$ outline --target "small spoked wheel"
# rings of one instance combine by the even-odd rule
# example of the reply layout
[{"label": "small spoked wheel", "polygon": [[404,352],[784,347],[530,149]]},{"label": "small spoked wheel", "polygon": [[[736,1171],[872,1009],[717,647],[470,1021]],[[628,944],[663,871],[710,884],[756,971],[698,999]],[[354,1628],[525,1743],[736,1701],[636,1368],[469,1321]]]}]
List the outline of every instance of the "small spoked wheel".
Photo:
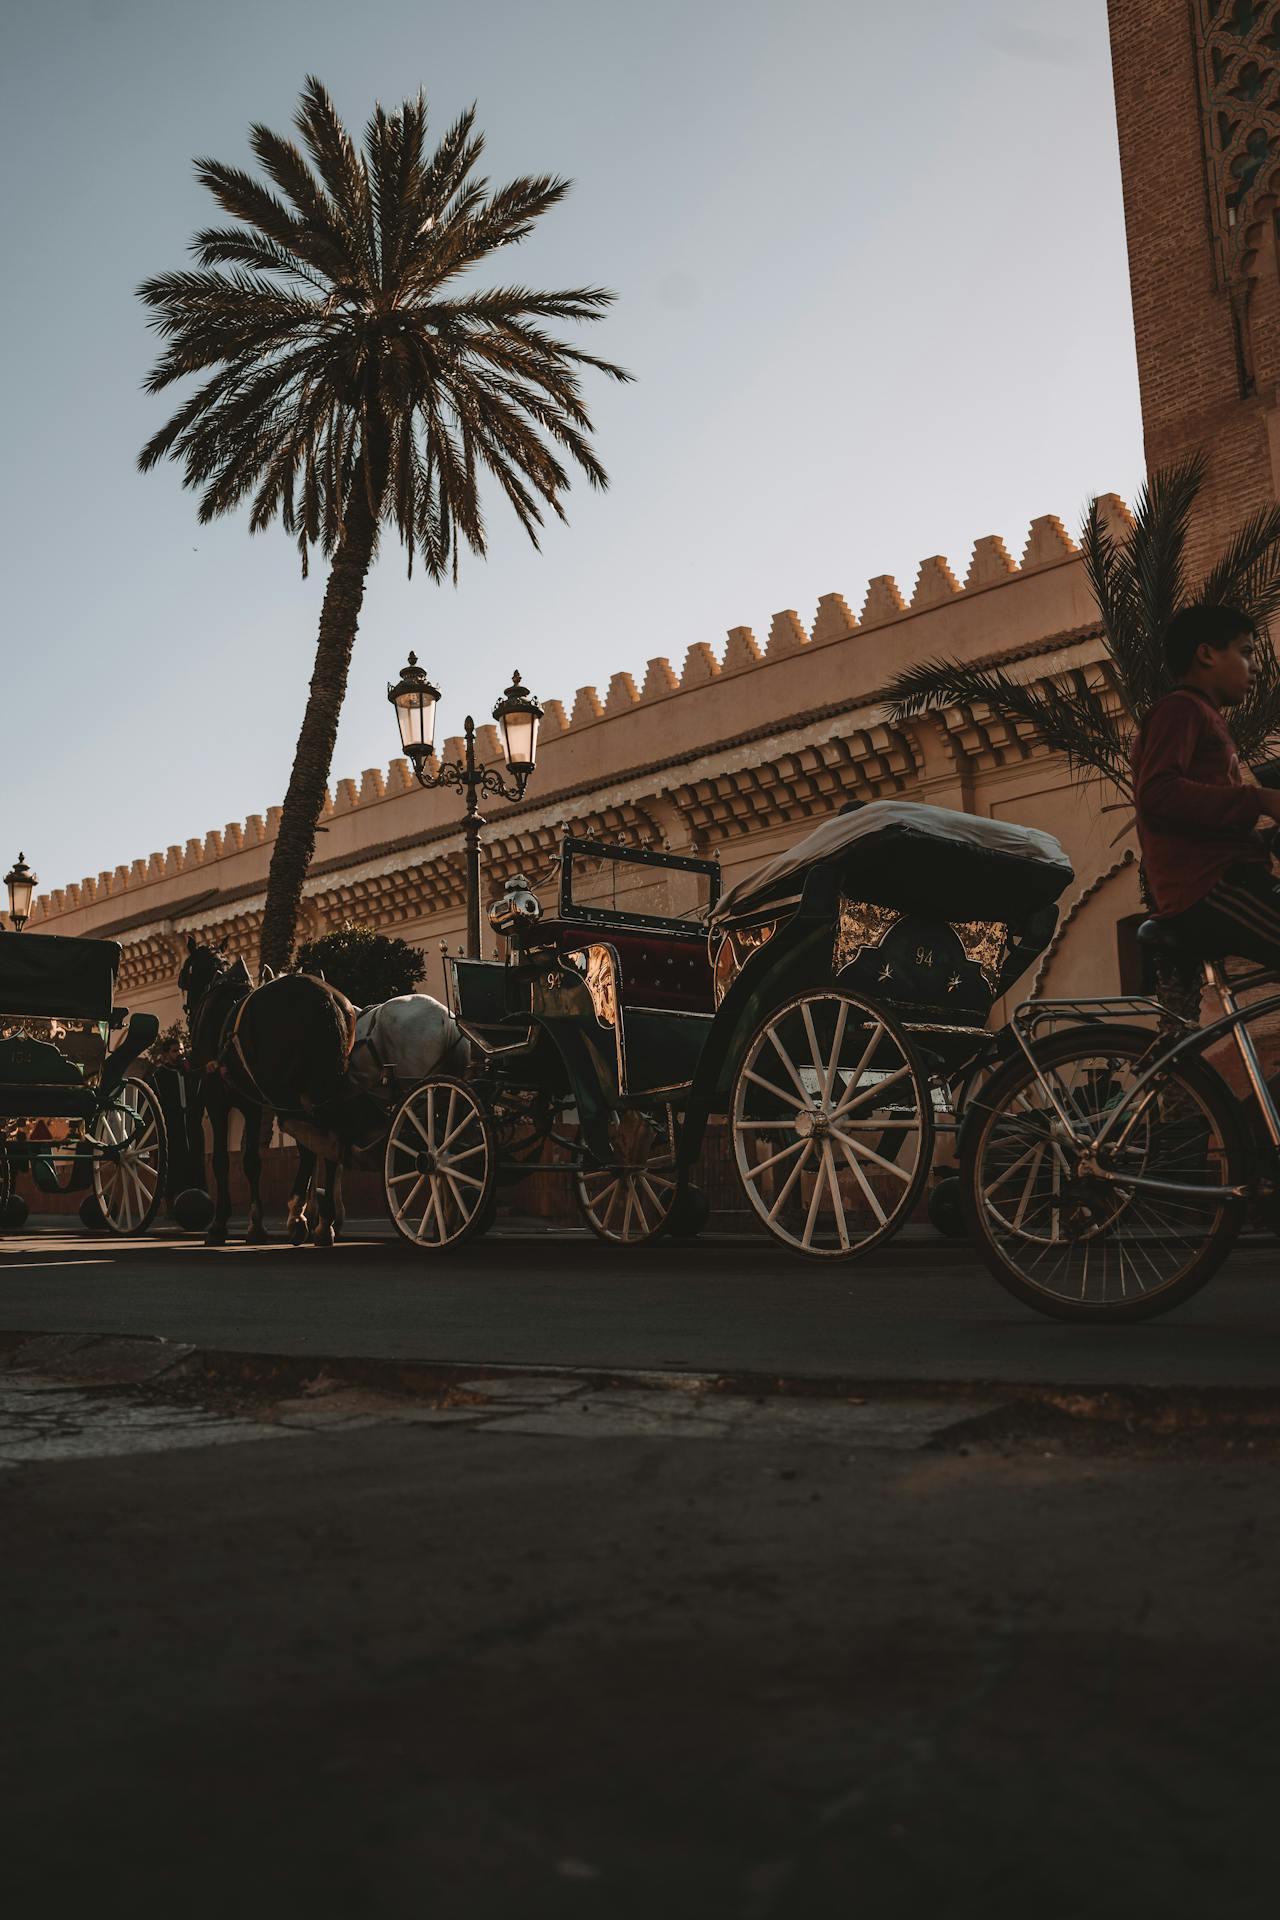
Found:
[{"label": "small spoked wheel", "polygon": [[496,1153],[492,1123],[475,1090],[459,1078],[442,1076],[423,1082],[404,1099],[394,1116],[385,1145],[384,1184],[390,1217],[399,1232],[414,1245],[433,1252],[455,1248],[490,1226],[495,1208]]},{"label": "small spoked wheel", "polygon": [[928,1078],[902,1026],[890,1013],[853,993],[832,987],[800,994],[769,1015],[755,1031],[743,1055],[732,1092],[730,1119],[735,1161],[749,1203],[766,1228],[787,1248],[817,1258],[845,1259],[871,1249],[911,1216],[926,1177],[933,1148],[932,1102]]},{"label": "small spoked wheel", "polygon": [[649,1244],[669,1229],[685,1186],[683,1176],[676,1164],[675,1118],[669,1105],[656,1108],[623,1112],[614,1116],[609,1129],[614,1158],[608,1165],[587,1167],[579,1172],[576,1183],[580,1210],[589,1227],[603,1240],[622,1247]]},{"label": "small spoked wheel", "polygon": [[90,1131],[95,1144],[93,1160],[93,1189],[105,1229],[119,1235],[140,1234],[151,1225],[165,1192],[167,1168],[167,1140],[162,1110],[153,1088],[139,1079],[125,1078],[93,1120]]}]

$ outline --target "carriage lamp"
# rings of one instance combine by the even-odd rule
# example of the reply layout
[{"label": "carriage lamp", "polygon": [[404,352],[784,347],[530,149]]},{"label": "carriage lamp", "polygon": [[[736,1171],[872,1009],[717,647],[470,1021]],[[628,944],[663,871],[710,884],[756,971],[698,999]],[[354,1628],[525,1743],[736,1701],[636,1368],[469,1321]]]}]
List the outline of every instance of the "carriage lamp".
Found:
[{"label": "carriage lamp", "polygon": [[387,698],[395,707],[403,750],[416,769],[432,757],[436,707],[441,694],[418,663],[416,654],[412,650],[398,682],[388,686]]},{"label": "carriage lamp", "polygon": [[518,793],[521,797],[535,768],[540,723],[544,711],[523,684],[518,670],[513,673],[512,683],[494,706],[493,717],[499,724],[503,739],[506,764],[517,786]]},{"label": "carriage lamp", "polygon": [[395,707],[403,751],[411,761],[418,784],[425,788],[451,788],[465,799],[464,830],[468,958],[481,958],[479,889],[480,795],[487,795],[515,802],[522,799],[535,767],[542,707],[514,671],[511,684],[492,709],[502,735],[505,763],[511,784],[493,767],[480,764],[476,759],[474,721],[470,714],[465,719],[463,757],[431,769],[435,713],[440,694],[411,652],[398,682],[388,686],[387,697]]},{"label": "carriage lamp", "polygon": [[15,866],[3,877],[8,894],[9,912],[15,931],[21,933],[29,917],[32,897],[39,877],[28,868],[24,854],[20,851]]}]

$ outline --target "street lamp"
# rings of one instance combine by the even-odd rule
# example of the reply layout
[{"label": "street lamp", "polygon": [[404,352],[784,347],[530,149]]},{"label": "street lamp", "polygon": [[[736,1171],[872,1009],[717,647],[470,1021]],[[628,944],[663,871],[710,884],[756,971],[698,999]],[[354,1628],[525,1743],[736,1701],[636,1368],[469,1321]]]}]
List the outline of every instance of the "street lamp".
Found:
[{"label": "street lamp", "polygon": [[27,866],[24,855],[20,850],[15,866],[3,877],[8,892],[9,912],[15,931],[21,934],[29,916],[32,897],[39,878]]},{"label": "street lamp", "polygon": [[463,759],[441,763],[433,773],[435,712],[440,695],[412,651],[397,683],[388,685],[387,696],[395,708],[403,752],[412,764],[417,782],[424,788],[449,788],[465,796],[464,836],[466,869],[467,951],[469,958],[480,959],[479,846],[483,819],[478,810],[478,796],[487,794],[513,801],[521,800],[535,768],[542,708],[515,671],[510,686],[494,706],[493,717],[500,727],[510,785],[492,767],[476,764],[474,721],[469,713],[465,718]]}]

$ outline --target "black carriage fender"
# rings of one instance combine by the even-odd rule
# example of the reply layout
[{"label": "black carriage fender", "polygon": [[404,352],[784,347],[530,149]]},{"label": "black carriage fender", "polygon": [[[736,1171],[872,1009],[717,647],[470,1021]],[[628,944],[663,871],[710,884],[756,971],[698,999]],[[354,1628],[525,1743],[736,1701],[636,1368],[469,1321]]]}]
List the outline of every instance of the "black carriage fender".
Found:
[{"label": "black carriage fender", "polygon": [[136,1013],[129,1017],[127,1026],[119,1044],[110,1055],[104,1067],[99,1084],[99,1092],[104,1097],[114,1093],[124,1078],[128,1067],[155,1041],[159,1032],[159,1021],[156,1015],[149,1013]]}]

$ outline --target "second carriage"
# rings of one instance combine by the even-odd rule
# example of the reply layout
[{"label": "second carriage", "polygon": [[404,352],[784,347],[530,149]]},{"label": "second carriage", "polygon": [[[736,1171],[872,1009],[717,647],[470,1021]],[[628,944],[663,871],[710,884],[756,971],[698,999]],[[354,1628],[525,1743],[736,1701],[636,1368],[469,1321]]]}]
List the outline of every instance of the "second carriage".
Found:
[{"label": "second carriage", "polygon": [[724,1120],[733,1164],[752,1214],[785,1247],[818,1259],[842,1259],[871,1249],[914,1215],[934,1164],[938,1135],[953,1129],[968,1086],[1000,1045],[988,1029],[992,1007],[1048,946],[1072,869],[1056,839],[1038,831],[916,803],[881,801],[832,818],[721,897],[718,863],[568,836],[562,844],[557,912],[545,915],[534,892],[517,877],[490,914],[507,956],[503,960],[448,959],[451,1007],[473,1046],[470,1072],[429,1078],[400,1102],[386,1140],[384,1174],[390,1215],[404,1237],[430,1252],[456,1247],[491,1224],[502,1188],[531,1173],[567,1175],[586,1221],[603,1239],[628,1247],[696,1228],[706,1208],[692,1180],[713,1121]]}]

